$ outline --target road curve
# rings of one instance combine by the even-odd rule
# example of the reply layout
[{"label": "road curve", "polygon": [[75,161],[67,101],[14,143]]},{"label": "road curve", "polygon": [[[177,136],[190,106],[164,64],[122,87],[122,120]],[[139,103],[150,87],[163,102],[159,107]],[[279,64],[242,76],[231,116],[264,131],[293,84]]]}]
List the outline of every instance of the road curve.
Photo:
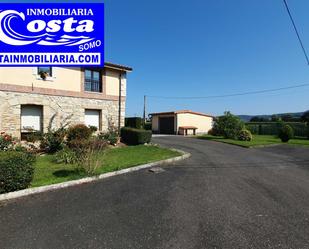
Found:
[{"label": "road curve", "polygon": [[192,157],[176,164],[163,166],[164,172],[155,174],[145,170],[115,177],[92,183],[23,198],[0,205],[0,248],[112,248],[126,249],[149,248],[201,249],[208,248],[260,248],[309,248],[309,148],[281,146],[258,149],[248,149],[220,143],[189,138],[171,136],[154,138],[154,142],[164,146],[177,148],[190,152]]}]

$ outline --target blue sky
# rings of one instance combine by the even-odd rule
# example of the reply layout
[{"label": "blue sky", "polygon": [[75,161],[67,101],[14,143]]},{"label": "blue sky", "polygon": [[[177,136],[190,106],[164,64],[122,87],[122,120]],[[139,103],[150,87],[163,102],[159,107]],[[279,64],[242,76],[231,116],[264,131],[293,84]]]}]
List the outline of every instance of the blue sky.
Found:
[{"label": "blue sky", "polygon": [[[168,0],[145,1],[139,0],[105,0],[106,44],[106,61],[130,65],[135,69],[128,77],[127,116],[141,115],[143,106],[143,95],[184,96],[202,96],[226,94],[267,89],[309,83],[309,68],[305,60],[283,4],[281,0],[235,0],[231,1],[223,0]],[[175,100],[149,99],[147,111],[152,112],[182,109],[189,109],[217,115],[229,110],[237,114],[267,114],[285,112],[303,111],[309,109],[309,87],[273,93],[216,99],[194,100]],[[309,0],[289,0],[288,2],[303,39],[305,47],[309,50]]]}]

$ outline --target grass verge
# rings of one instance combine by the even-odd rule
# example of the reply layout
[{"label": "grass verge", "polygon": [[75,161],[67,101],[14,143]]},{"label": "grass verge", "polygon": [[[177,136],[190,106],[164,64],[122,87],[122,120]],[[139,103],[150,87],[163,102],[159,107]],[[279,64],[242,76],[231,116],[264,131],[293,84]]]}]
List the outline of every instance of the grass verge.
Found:
[{"label": "grass verge", "polygon": [[215,141],[231,144],[240,146],[248,148],[253,147],[260,146],[264,146],[278,144],[298,145],[305,146],[309,146],[309,140],[305,138],[298,138],[292,139],[287,143],[282,143],[280,139],[278,137],[269,135],[253,135],[253,137],[252,141],[242,141],[230,139],[226,139],[222,137],[216,136],[207,135],[203,135],[201,136],[197,136],[198,139],[212,140]]},{"label": "grass verge", "polygon": [[[179,152],[155,146],[150,146],[141,145],[137,146],[132,146],[110,149],[107,150],[101,157],[102,164],[95,173],[100,174],[114,171],[139,165],[175,157],[182,155]],[[38,157],[35,166],[34,178],[31,184],[31,187],[35,187],[59,183],[72,180],[76,180],[87,176],[86,174],[78,170],[77,169],[76,165],[64,164],[58,164],[54,162],[54,155],[47,155]]]}]

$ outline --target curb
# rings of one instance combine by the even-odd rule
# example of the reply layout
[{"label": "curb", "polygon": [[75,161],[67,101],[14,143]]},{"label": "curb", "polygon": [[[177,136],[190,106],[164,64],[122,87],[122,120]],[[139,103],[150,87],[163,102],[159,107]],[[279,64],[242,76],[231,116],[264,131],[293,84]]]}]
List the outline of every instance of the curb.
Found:
[{"label": "curb", "polygon": [[18,191],[8,193],[4,194],[0,194],[0,201],[6,201],[18,198],[36,194],[44,192],[66,188],[72,186],[88,183],[115,176],[124,174],[137,171],[155,166],[180,161],[189,158],[192,154],[176,149],[170,149],[179,152],[184,155],[164,160],[162,160],[150,163],[137,166],[116,171],[102,174],[97,176],[83,178],[78,180],[74,180],[61,183],[44,186],[26,189]]}]

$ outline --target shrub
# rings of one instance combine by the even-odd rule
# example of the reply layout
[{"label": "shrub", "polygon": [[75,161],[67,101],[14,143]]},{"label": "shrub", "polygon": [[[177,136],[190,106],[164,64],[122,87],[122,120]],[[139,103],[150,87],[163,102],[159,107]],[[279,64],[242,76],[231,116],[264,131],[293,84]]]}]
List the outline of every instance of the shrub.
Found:
[{"label": "shrub", "polygon": [[73,164],[77,162],[77,157],[75,152],[69,148],[68,147],[64,147],[64,148],[56,153],[54,159],[56,160],[53,160],[57,163]]},{"label": "shrub", "polygon": [[282,142],[287,142],[294,137],[294,132],[291,126],[289,125],[284,125],[280,130],[278,135]]},{"label": "shrub", "polygon": [[150,122],[146,122],[144,125],[144,129],[147,130],[152,130],[152,123]]},{"label": "shrub", "polygon": [[119,139],[119,135],[117,134],[110,134],[108,138],[108,142],[112,145],[116,145],[118,143]]},{"label": "shrub", "polygon": [[139,117],[131,117],[129,118],[125,118],[125,127],[135,128],[138,129],[142,129],[143,127],[143,119]]},{"label": "shrub", "polygon": [[218,131],[217,133],[216,129],[212,128],[206,133],[213,136],[218,136]]},{"label": "shrub", "polygon": [[61,129],[54,130],[50,130],[46,133],[43,136],[41,142],[41,149],[49,153],[54,153],[63,149],[65,140],[66,132],[67,131],[63,128],[59,128]]},{"label": "shrub", "polygon": [[103,140],[95,138],[87,140],[83,139],[84,140],[79,140],[75,139],[70,142],[70,149],[74,152],[76,157],[76,161],[80,169],[84,171],[88,174],[94,174],[96,170],[102,163],[100,159],[103,151],[107,146],[107,143]]},{"label": "shrub", "polygon": [[309,123],[307,123],[307,137],[309,140]]},{"label": "shrub", "polygon": [[242,129],[239,133],[238,136],[238,140],[243,141],[251,141],[252,139],[252,135],[250,131],[246,129]]},{"label": "shrub", "polygon": [[116,145],[118,143],[119,139],[119,133],[117,128],[112,124],[110,124],[107,132],[103,133],[100,133],[98,136],[99,139],[102,139],[106,141],[110,144],[112,145]]},{"label": "shrub", "polygon": [[0,151],[5,151],[12,147],[13,145],[13,140],[12,136],[9,135],[4,132],[1,132],[0,135]]},{"label": "shrub", "polygon": [[28,152],[27,148],[24,148],[26,147],[20,144],[18,144],[14,147],[14,151],[21,152],[26,152],[24,153]]},{"label": "shrub", "polygon": [[68,128],[67,135],[67,140],[70,144],[70,141],[75,140],[86,140],[90,138],[93,132],[92,131],[90,128],[83,124],[76,124],[78,125],[71,126]]},{"label": "shrub", "polygon": [[34,143],[38,141],[41,141],[43,136],[42,132],[37,132],[37,131],[35,132],[31,132],[25,136],[26,141],[29,142]]},{"label": "shrub", "polygon": [[103,140],[96,137],[94,138],[86,140],[84,139],[81,140],[77,139],[73,140],[68,144],[68,148],[74,151],[77,155],[78,158],[79,154],[84,154],[90,147],[94,149],[99,149],[106,146],[107,144],[108,143],[104,140]]},{"label": "shrub", "polygon": [[148,143],[151,141],[152,133],[152,132],[148,130],[137,129],[125,127],[121,129],[121,138],[124,143],[131,145],[135,145]]},{"label": "shrub", "polygon": [[92,133],[96,132],[98,129],[96,126],[89,126],[89,130],[90,129]]},{"label": "shrub", "polygon": [[30,184],[33,178],[34,168],[33,163],[34,165],[35,158],[32,154],[28,153],[13,151],[8,151],[6,152],[0,152],[0,194],[3,193],[19,190],[27,188]]},{"label": "shrub", "polygon": [[93,175],[100,166],[102,166],[102,162],[101,158],[104,147],[100,148],[97,148],[89,147],[87,151],[88,152],[84,154],[79,163],[80,168],[84,171],[89,175]]},{"label": "shrub", "polygon": [[214,124],[213,129],[214,129],[216,134],[219,135],[223,136],[226,138],[233,139],[237,139],[237,137],[240,131],[244,128],[244,124],[239,117],[238,117],[234,115],[229,112],[225,112],[225,114],[224,115],[219,117],[214,120]]}]

